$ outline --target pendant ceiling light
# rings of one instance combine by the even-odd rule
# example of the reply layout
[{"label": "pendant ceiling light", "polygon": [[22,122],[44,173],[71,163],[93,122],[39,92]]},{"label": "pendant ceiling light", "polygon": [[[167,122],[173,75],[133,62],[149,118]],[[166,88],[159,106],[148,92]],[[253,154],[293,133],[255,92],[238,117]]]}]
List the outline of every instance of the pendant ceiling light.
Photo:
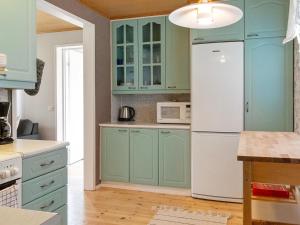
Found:
[{"label": "pendant ceiling light", "polygon": [[182,27],[190,28],[195,29],[206,29],[224,27],[235,23],[239,21],[243,16],[242,10],[237,7],[227,4],[222,3],[208,2],[208,0],[203,0],[198,3],[191,4],[178,9],[174,11],[169,15],[169,19],[172,23]]}]

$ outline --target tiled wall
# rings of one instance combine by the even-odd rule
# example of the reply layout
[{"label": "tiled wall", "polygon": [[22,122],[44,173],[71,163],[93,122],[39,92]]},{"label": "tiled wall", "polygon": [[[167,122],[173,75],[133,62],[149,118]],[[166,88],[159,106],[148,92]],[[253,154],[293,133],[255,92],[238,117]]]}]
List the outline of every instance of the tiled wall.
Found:
[{"label": "tiled wall", "polygon": [[0,102],[7,101],[9,100],[8,94],[8,90],[4,89],[1,89],[0,87]]},{"label": "tiled wall", "polygon": [[155,123],[156,121],[156,103],[158,102],[171,101],[179,101],[181,102],[186,101],[190,102],[190,95],[188,94],[162,94],[158,95],[121,95],[123,96],[113,95],[112,98],[112,121],[117,121],[119,108],[122,106],[130,106],[134,108],[136,112],[135,121],[138,122],[151,123]]},{"label": "tiled wall", "polygon": [[299,54],[300,54],[299,50],[299,46],[296,40],[295,43],[295,53],[294,76],[294,80],[295,78],[294,87],[294,113],[295,131],[298,133],[300,133],[300,67]]}]

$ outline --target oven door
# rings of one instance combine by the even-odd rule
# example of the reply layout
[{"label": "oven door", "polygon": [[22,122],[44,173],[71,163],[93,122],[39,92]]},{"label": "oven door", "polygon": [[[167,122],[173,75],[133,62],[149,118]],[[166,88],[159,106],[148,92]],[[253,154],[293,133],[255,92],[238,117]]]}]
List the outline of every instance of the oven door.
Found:
[{"label": "oven door", "polygon": [[22,189],[22,184],[21,179],[17,179],[17,180],[10,181],[0,185],[0,206],[10,207],[15,208],[21,208],[22,204],[22,200],[21,198],[22,192],[21,187]]}]

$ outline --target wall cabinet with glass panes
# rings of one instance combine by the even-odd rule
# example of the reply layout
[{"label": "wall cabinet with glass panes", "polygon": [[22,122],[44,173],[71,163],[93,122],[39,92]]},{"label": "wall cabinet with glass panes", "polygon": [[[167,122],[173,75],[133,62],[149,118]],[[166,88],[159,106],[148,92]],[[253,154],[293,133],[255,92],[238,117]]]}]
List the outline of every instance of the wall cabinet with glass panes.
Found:
[{"label": "wall cabinet with glass panes", "polygon": [[190,75],[189,60],[190,56],[189,45],[189,29],[184,29],[176,26],[168,22],[164,15],[159,17],[153,17],[138,19],[115,21],[112,22],[112,79],[113,82],[112,89],[113,94],[165,93],[189,93],[190,89],[189,79]]}]

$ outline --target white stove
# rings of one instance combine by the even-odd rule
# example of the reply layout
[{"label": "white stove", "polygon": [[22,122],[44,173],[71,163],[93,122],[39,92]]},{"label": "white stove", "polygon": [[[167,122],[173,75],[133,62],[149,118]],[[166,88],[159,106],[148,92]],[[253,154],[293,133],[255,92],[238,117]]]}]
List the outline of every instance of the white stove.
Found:
[{"label": "white stove", "polygon": [[17,153],[7,152],[0,151],[0,206],[17,207],[21,207],[21,187],[22,167],[22,160],[21,155]]}]

